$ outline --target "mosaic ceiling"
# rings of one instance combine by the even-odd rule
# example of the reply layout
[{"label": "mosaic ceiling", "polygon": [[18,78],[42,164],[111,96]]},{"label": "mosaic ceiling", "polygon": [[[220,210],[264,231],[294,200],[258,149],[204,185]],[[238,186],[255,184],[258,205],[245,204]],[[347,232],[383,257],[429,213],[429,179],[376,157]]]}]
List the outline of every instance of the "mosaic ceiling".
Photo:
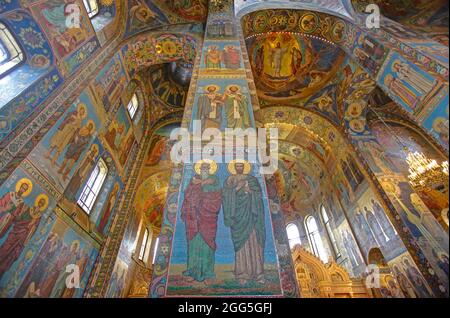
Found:
[{"label": "mosaic ceiling", "polygon": [[277,32],[248,38],[247,43],[249,54],[259,96],[268,100],[282,99],[293,100],[303,99],[307,100],[331,83],[345,60],[345,53],[338,47],[324,40],[300,34]]},{"label": "mosaic ceiling", "polygon": [[359,12],[364,12],[366,6],[370,3],[375,3],[380,6],[381,13],[388,18],[392,20],[400,23],[419,33],[424,33],[442,43],[448,45],[449,25],[449,4],[448,0],[377,0],[352,0],[353,7]]},{"label": "mosaic ceiling", "polygon": [[173,24],[194,23],[202,23],[206,22],[207,14],[207,0],[170,0],[166,1],[160,0],[129,0],[128,9],[129,7],[129,13],[127,25],[127,35],[129,36],[137,33],[146,30]]},{"label": "mosaic ceiling", "polygon": [[[307,110],[297,107],[289,107],[283,106],[279,107],[271,106],[260,110],[256,115],[261,125],[279,129],[279,164],[277,173],[273,177],[280,192],[281,206],[286,215],[305,214],[317,205],[323,192],[327,191],[331,176],[330,172],[335,170],[334,163],[347,156],[347,148],[340,132],[326,119]],[[332,152],[332,149],[342,149],[338,152]]]},{"label": "mosaic ceiling", "polygon": [[335,0],[331,1],[327,0],[311,0],[307,1],[301,0],[274,0],[270,1],[256,0],[235,0],[235,10],[238,16],[241,16],[249,12],[262,9],[275,8],[281,8],[300,9],[311,10],[330,13],[332,14],[339,15],[352,19],[353,8],[349,4],[349,0]]},{"label": "mosaic ceiling", "polygon": [[151,85],[153,94],[157,96],[162,102],[171,107],[178,108],[184,107],[186,100],[192,73],[192,64],[179,61],[170,63],[162,64],[149,68],[148,72],[150,85]]}]

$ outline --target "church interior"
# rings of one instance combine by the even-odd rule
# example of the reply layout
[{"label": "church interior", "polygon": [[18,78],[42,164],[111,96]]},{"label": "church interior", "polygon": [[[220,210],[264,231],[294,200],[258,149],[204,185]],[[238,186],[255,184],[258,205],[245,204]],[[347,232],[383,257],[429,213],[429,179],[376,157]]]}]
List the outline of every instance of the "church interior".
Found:
[{"label": "church interior", "polygon": [[[449,192],[448,171],[449,143],[448,0],[93,0],[0,0],[0,298],[125,298],[212,297],[361,298],[449,298]],[[201,121],[201,129],[240,129],[277,130],[277,169],[272,174],[261,173],[262,164],[241,160],[218,162],[207,159],[185,163],[174,162],[173,155],[177,140],[172,137],[179,129],[195,130],[195,121]]]}]

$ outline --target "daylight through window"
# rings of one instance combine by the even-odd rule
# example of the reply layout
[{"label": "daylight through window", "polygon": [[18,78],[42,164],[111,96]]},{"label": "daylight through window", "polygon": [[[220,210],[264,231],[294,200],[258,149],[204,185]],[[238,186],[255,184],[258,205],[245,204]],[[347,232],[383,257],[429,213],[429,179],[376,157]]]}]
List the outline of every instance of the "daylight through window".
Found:
[{"label": "daylight through window", "polygon": [[106,178],[108,170],[106,165],[102,158],[100,159],[97,164],[95,168],[91,174],[77,202],[80,207],[88,214],[90,214],[92,208]]},{"label": "daylight through window", "polygon": [[313,253],[318,257],[325,263],[329,262],[328,261],[328,256],[323,244],[322,238],[321,238],[320,234],[316,220],[313,216],[308,216],[306,220],[306,226],[308,233],[308,235]]},{"label": "daylight through window", "polygon": [[98,0],[83,0],[84,5],[88,13],[89,18],[93,18],[95,16],[99,13],[99,7],[97,1]]},{"label": "daylight through window", "polygon": [[10,31],[4,24],[0,22],[0,78],[24,60],[24,55],[20,47]]}]

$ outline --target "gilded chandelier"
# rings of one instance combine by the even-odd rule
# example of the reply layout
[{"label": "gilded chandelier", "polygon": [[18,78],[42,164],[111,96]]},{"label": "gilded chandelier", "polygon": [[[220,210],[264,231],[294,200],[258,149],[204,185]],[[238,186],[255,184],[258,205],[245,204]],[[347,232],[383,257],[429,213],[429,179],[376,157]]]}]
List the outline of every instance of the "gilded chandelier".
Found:
[{"label": "gilded chandelier", "polygon": [[448,188],[448,179],[449,175],[448,170],[448,161],[443,162],[442,164],[438,164],[435,160],[428,159],[423,153],[415,151],[417,152],[409,152],[406,159],[409,166],[409,181],[413,187],[418,188],[434,188],[437,186],[444,185],[445,188]]}]

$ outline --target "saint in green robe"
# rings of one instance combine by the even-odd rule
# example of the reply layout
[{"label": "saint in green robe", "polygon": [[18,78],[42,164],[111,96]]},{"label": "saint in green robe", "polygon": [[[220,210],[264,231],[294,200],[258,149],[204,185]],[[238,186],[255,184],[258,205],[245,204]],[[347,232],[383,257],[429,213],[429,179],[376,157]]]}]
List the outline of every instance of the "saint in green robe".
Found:
[{"label": "saint in green robe", "polygon": [[221,67],[221,52],[216,48],[217,49],[212,49],[207,52],[205,58],[205,62],[206,68],[211,69],[220,69]]},{"label": "saint in green robe", "polygon": [[245,129],[251,127],[250,119],[248,111],[248,105],[247,98],[243,95],[239,93],[234,94],[228,93],[225,99],[225,113],[227,120],[227,128],[238,128]]},{"label": "saint in green robe", "polygon": [[263,279],[264,273],[265,224],[263,200],[261,187],[256,177],[248,175],[238,175],[231,175],[225,182],[223,189],[223,202],[224,220],[225,226],[230,227],[235,253],[235,278],[246,280],[254,279],[259,281]]}]

